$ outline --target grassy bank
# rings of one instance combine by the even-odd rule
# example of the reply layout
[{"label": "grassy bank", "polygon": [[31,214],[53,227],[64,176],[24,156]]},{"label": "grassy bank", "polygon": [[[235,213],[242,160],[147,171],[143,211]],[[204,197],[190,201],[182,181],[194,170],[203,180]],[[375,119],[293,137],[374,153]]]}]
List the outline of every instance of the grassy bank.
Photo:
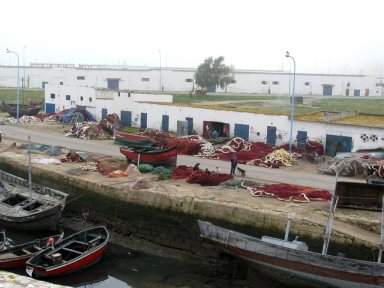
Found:
[{"label": "grassy bank", "polygon": [[[263,95],[240,95],[242,94],[226,95],[217,94],[211,95],[202,95],[174,94],[174,103],[178,104],[196,106],[203,105],[213,109],[218,108],[230,110],[234,110],[275,114],[289,114],[291,108],[289,96]],[[329,112],[350,112],[355,111],[364,114],[384,115],[384,97],[371,98],[344,96],[345,97],[312,96],[299,96],[303,98],[303,104],[295,104],[295,114],[300,115],[322,111]],[[41,100],[44,96],[44,89],[20,89],[20,104],[28,104],[31,99]],[[16,103],[17,92],[16,89],[10,89],[2,88],[0,91],[0,101],[4,100],[7,103]]]}]

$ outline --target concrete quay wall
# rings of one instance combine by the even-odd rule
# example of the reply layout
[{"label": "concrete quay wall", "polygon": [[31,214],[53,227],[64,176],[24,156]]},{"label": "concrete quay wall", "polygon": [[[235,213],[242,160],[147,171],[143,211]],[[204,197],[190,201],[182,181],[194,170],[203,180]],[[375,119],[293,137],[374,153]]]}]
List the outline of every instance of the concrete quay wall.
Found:
[{"label": "concrete quay wall", "polygon": [[[228,195],[243,192],[230,189],[225,192],[212,189],[210,192],[200,193],[196,185],[191,185],[189,189],[180,190],[181,182],[173,181],[157,181],[154,176],[142,175],[153,178],[153,188],[137,190],[132,189],[133,180],[129,181],[125,178],[110,178],[101,175],[96,172],[82,172],[78,175],[70,175],[68,171],[73,169],[73,164],[53,165],[34,164],[32,171],[32,181],[50,187],[63,191],[69,194],[64,216],[68,213],[74,213],[86,217],[91,221],[106,225],[111,232],[113,242],[113,235],[128,236],[147,240],[157,244],[190,252],[201,256],[217,258],[220,250],[216,246],[200,237],[197,223],[197,219],[204,219],[234,230],[256,236],[268,235],[283,238],[285,226],[287,221],[287,213],[282,207],[280,202],[276,200],[276,206],[260,207],[231,199]],[[317,223],[318,218],[326,219],[324,211],[318,211],[318,215],[310,215],[306,217],[296,216],[290,231],[291,238],[298,235],[302,241],[307,241],[310,247],[320,251],[324,229],[324,225]],[[335,230],[332,235],[331,247],[337,251],[347,247],[356,257],[363,256],[366,250],[370,250],[374,245],[347,233]],[[27,179],[27,169],[25,155],[6,152],[0,154],[0,169]],[[379,224],[366,223],[375,234],[379,228]]]}]

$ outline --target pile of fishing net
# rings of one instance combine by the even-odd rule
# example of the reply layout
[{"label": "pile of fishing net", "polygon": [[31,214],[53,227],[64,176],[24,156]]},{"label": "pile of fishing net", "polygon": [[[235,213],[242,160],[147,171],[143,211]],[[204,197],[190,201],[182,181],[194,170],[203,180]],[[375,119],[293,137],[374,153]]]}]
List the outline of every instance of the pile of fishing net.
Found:
[{"label": "pile of fishing net", "polygon": [[160,130],[151,129],[147,128],[147,129],[140,131],[139,134],[150,137],[151,138],[156,142],[155,145],[155,146],[160,147],[170,147],[168,144],[168,139],[171,138],[171,137],[168,132]]},{"label": "pile of fishing net", "polygon": [[236,153],[238,159],[238,163],[244,164],[249,160],[261,158],[274,150],[273,148],[263,143],[255,143],[249,142],[238,137],[235,137],[222,146],[215,147],[210,143],[204,143],[200,152],[196,155],[203,158],[224,160],[226,161],[230,160],[233,154]]},{"label": "pile of fishing net", "polygon": [[370,177],[384,178],[384,161],[379,161],[381,162],[374,163],[372,164],[368,163],[364,165],[364,167],[366,170],[366,174],[369,178]]},{"label": "pile of fishing net", "polygon": [[[111,156],[103,156],[91,155],[86,157],[84,154],[78,154],[77,158],[78,157],[80,157],[82,162],[83,161],[87,163],[92,163],[93,166],[96,166],[98,172],[103,175],[109,175],[111,172],[113,177],[113,171],[117,171],[118,170],[122,171],[126,171],[128,164],[124,161],[122,161]],[[118,172],[116,172],[114,176],[118,177]],[[70,155],[76,155],[77,153],[73,154]]]},{"label": "pile of fishing net", "polygon": [[159,176],[159,180],[168,180],[172,179],[171,172],[170,170],[162,166],[157,166],[159,167],[155,167],[152,172],[155,174],[157,174]]},{"label": "pile of fishing net", "polygon": [[70,130],[65,136],[71,136],[82,139],[110,139],[109,135],[105,132],[97,122],[83,122],[81,123],[76,123],[72,126]]},{"label": "pile of fishing net", "polygon": [[202,146],[203,141],[205,141],[202,137],[193,135],[190,136],[174,138],[168,138],[167,147],[171,147],[177,145],[178,147],[178,154],[187,155],[193,155],[197,154],[200,150]]},{"label": "pile of fishing net", "polygon": [[66,148],[60,146],[44,145],[46,144],[37,145],[23,144],[19,144],[21,145],[17,147],[17,149],[34,151],[38,151],[42,153],[47,154],[50,156],[59,156],[66,151]]},{"label": "pile of fishing net", "polygon": [[324,148],[322,144],[315,141],[309,140],[308,141],[306,145],[306,153],[312,153],[316,155],[316,156],[320,156],[324,155]]},{"label": "pile of fishing net", "polygon": [[352,158],[334,158],[328,161],[327,161],[318,168],[318,172],[325,174],[334,175],[338,174],[339,176],[350,177],[371,177],[384,178],[384,160],[374,159],[367,159],[356,157]]},{"label": "pile of fishing net", "polygon": [[273,151],[265,156],[264,160],[260,159],[255,159],[250,161],[245,164],[249,165],[265,167],[277,168],[281,166],[291,167],[293,163],[293,159],[292,155],[287,152],[287,151],[283,149],[279,149]]},{"label": "pile of fishing net", "polygon": [[151,179],[147,178],[139,178],[132,186],[131,188],[135,190],[146,189],[152,188],[154,185],[153,181]]},{"label": "pile of fishing net", "polygon": [[[217,147],[207,144],[202,145],[202,148],[196,156],[205,158],[222,160],[227,161],[231,160],[232,155],[236,154],[239,164],[244,164],[257,166],[277,168],[281,166],[292,166],[293,160],[292,156],[288,152],[288,145],[284,145],[280,147],[274,148],[266,144],[259,142],[250,142],[238,137],[233,138],[224,145]],[[292,148],[293,153],[303,153],[303,149]]]},{"label": "pile of fishing net", "polygon": [[312,201],[326,201],[331,199],[331,195],[330,191],[296,185],[288,184],[276,184],[268,185],[254,186],[244,181],[241,186],[249,191],[253,197],[260,197],[262,196],[275,198],[282,201],[290,201],[302,203],[306,203]]},{"label": "pile of fishing net", "polygon": [[190,167],[182,165],[175,168],[172,173],[172,179],[176,180],[181,179],[186,179],[186,182],[190,184],[199,184],[202,186],[217,186],[221,183],[233,178],[233,175],[218,173],[206,170],[202,170],[196,167]]}]

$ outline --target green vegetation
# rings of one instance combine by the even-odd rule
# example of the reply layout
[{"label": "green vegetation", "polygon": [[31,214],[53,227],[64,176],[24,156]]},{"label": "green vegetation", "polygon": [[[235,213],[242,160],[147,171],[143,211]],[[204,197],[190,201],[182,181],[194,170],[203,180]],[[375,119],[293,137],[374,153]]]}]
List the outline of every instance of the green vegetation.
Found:
[{"label": "green vegetation", "polygon": [[[260,95],[222,95],[218,94],[212,95],[198,95],[178,94],[174,96],[174,103],[181,104],[188,104],[192,106],[208,106],[214,109],[229,109],[254,112],[276,114],[289,114],[291,110],[290,100],[290,96]],[[295,114],[299,115],[323,111],[330,112],[351,112],[356,111],[360,113],[367,114],[384,115],[384,98],[372,99],[368,99],[353,97],[341,96],[337,97],[311,96],[303,96],[303,104],[295,104]]]},{"label": "green vegetation", "polygon": [[221,87],[222,89],[234,81],[234,75],[232,67],[226,66],[223,62],[225,57],[221,56],[220,57],[213,59],[213,57],[206,58],[203,63],[199,65],[195,74],[195,81],[198,87],[206,89],[213,88],[215,92],[217,87]]},{"label": "green vegetation", "polygon": [[[175,94],[173,99],[175,104],[210,107],[213,109],[219,109],[248,111],[256,113],[285,114],[289,114],[291,109],[290,102],[290,97],[286,96],[266,95],[229,95],[215,94],[203,95]],[[332,112],[351,112],[355,111],[365,114],[384,115],[384,100],[382,97],[375,99],[372,98],[368,99],[361,97],[356,97],[346,96],[342,97],[316,96],[303,96],[303,104],[299,104],[295,105],[295,115],[302,115],[321,111]],[[28,104],[31,99],[41,100],[44,96],[44,89],[20,89],[20,104]],[[7,103],[16,103],[16,89],[0,88],[0,103],[3,99]]]},{"label": "green vegetation", "polygon": [[[40,100],[45,97],[44,96],[44,90],[42,89],[26,89],[24,90],[20,88],[19,93],[19,103],[22,104],[28,104],[30,100],[34,99],[36,100]],[[7,103],[16,103],[17,101],[17,90],[15,89],[11,89],[1,88],[0,91],[0,102],[4,101],[3,100]]]}]

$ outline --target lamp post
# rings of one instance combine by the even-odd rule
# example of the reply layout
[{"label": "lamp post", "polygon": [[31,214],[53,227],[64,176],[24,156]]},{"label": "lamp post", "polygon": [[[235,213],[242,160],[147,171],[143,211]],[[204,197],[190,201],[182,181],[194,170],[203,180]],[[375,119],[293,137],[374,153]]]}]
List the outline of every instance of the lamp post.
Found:
[{"label": "lamp post", "polygon": [[19,123],[19,73],[20,68],[19,63],[19,55],[15,52],[8,49],[5,51],[8,53],[12,53],[16,55],[17,59],[17,90],[17,94],[16,115],[16,124],[18,127]]},{"label": "lamp post", "polygon": [[162,63],[161,59],[162,61],[161,56],[162,56],[161,54],[161,50],[159,50],[160,62],[160,70],[159,74],[160,72],[160,77],[159,90],[162,91],[162,65],[161,61]]},{"label": "lamp post", "polygon": [[285,56],[292,59],[293,61],[294,66],[293,79],[292,91],[291,104],[290,128],[290,134],[289,149],[289,153],[292,154],[293,133],[294,114],[295,96],[295,82],[296,66],[295,59],[291,56],[289,52],[287,51]]}]

